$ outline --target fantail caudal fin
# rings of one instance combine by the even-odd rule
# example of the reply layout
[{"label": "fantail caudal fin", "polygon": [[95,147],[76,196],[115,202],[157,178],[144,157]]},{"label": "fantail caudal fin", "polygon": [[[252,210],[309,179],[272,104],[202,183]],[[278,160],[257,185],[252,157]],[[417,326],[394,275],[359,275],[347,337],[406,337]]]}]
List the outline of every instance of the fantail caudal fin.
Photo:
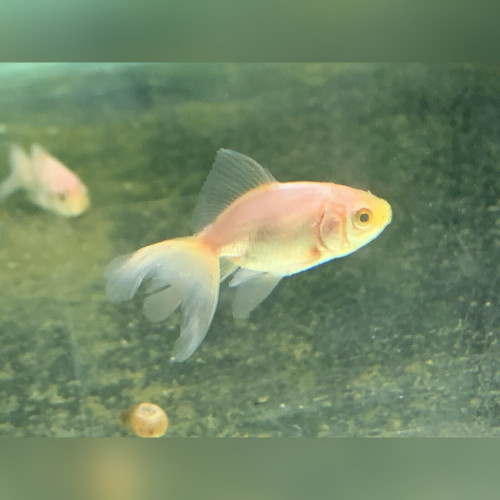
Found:
[{"label": "fantail caudal fin", "polygon": [[151,280],[146,290],[149,294],[144,301],[144,313],[151,321],[160,321],[167,318],[180,304],[182,312],[182,322],[180,335],[174,345],[172,360],[183,361],[190,357],[204,339],[211,323],[216,307],[218,299],[220,274],[218,258],[204,245],[194,237],[169,240],[145,247],[130,255],[119,257],[111,262],[106,271],[107,286],[106,291],[109,301],[120,302],[132,298],[143,281]]}]

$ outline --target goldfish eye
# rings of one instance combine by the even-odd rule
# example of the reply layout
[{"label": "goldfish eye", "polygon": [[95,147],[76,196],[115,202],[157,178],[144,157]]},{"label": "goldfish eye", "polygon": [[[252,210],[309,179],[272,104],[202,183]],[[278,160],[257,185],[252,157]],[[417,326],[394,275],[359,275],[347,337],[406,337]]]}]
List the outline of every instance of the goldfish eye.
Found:
[{"label": "goldfish eye", "polygon": [[358,227],[363,228],[369,225],[372,219],[373,215],[371,211],[371,210],[364,208],[357,211],[354,216],[354,224]]}]

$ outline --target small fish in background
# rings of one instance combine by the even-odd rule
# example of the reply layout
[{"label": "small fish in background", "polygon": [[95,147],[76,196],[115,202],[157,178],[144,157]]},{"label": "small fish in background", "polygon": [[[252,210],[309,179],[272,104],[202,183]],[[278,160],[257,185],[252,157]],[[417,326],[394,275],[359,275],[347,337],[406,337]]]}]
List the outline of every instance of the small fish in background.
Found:
[{"label": "small fish in background", "polygon": [[35,204],[47,210],[66,217],[72,217],[77,216],[87,210],[90,204],[87,188],[77,176],[58,160],[45,151],[40,145],[34,144],[31,148],[31,155],[26,154],[18,145],[10,145],[10,163],[11,173],[0,185],[0,201],[19,189],[24,189],[29,199]]},{"label": "small fish in background", "polygon": [[368,192],[333,183],[305,182],[280,183],[264,168],[249,157],[231,150],[221,149],[217,153],[213,167],[202,189],[193,217],[194,236],[168,240],[144,247],[132,254],[119,257],[109,264],[106,271],[108,299],[116,303],[133,298],[143,280],[150,280],[144,302],[144,314],[152,321],[163,321],[181,305],[182,311],[181,333],[174,345],[172,361],[183,361],[190,357],[203,340],[210,326],[218,301],[219,283],[232,274],[229,287],[236,289],[233,305],[233,316],[245,317],[270,294],[282,278],[309,269],[332,259],[348,255],[375,239],[392,220],[390,204]]}]

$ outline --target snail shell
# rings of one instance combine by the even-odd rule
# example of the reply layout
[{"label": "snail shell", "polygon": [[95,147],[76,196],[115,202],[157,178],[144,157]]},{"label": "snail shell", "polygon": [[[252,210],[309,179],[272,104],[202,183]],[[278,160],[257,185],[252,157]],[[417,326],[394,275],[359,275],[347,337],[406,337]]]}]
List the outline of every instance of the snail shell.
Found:
[{"label": "snail shell", "polygon": [[147,438],[160,437],[164,435],[168,427],[168,416],[162,408],[155,404],[147,402],[143,402],[130,408],[122,417],[123,422],[138,436]]}]

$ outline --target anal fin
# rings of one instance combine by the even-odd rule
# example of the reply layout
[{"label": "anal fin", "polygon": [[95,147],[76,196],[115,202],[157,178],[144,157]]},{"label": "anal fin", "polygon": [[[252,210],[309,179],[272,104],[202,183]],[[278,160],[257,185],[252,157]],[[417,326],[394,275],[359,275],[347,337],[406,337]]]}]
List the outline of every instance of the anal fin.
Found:
[{"label": "anal fin", "polygon": [[229,287],[236,287],[236,292],[232,308],[234,318],[246,318],[254,308],[258,306],[262,301],[266,299],[282,278],[282,276],[277,276],[267,273],[254,272],[246,269],[239,269],[229,284]]},{"label": "anal fin", "polygon": [[224,281],[227,278],[237,270],[238,266],[232,262],[228,259],[223,257],[221,257],[219,261],[220,269],[220,282]]}]

